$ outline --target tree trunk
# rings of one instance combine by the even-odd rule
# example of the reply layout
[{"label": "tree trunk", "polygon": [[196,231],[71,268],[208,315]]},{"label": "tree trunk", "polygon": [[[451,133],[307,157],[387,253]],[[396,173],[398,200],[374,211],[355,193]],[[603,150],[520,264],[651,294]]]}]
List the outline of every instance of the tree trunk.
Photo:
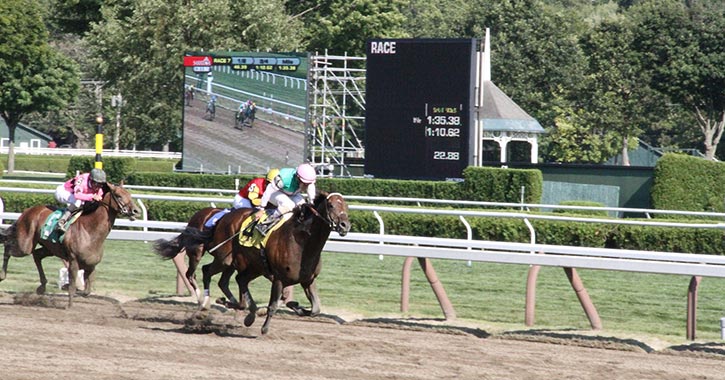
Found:
[{"label": "tree trunk", "polygon": [[18,124],[13,124],[7,123],[9,134],[9,142],[8,161],[7,174],[14,174],[14,159],[15,151],[14,153],[15,137],[15,131]]},{"label": "tree trunk", "polygon": [[630,162],[628,154],[628,137],[623,135],[622,140],[623,138],[622,158],[622,166],[630,166]]},{"label": "tree trunk", "polygon": [[697,120],[704,137],[705,156],[709,160],[714,160],[716,150],[725,128],[725,110],[720,111],[720,120],[714,121],[702,113],[698,107],[695,107],[696,110]]}]

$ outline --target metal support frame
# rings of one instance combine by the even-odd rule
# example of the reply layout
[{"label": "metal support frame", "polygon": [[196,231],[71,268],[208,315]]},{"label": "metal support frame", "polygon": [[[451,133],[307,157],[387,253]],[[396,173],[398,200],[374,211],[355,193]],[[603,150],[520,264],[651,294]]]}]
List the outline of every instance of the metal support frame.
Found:
[{"label": "metal support frame", "polygon": [[323,168],[322,173],[334,176],[353,176],[350,170],[352,166],[362,166],[361,161],[353,162],[364,158],[363,142],[357,134],[364,128],[365,94],[365,78],[364,57],[329,55],[326,50],[324,54],[316,54],[310,57],[309,121],[307,135],[308,137],[306,155],[312,164]]}]

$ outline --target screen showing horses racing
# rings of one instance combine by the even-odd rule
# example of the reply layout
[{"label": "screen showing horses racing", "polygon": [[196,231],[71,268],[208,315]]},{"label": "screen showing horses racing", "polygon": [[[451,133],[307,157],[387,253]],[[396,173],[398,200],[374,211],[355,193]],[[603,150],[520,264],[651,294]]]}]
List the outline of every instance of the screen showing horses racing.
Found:
[{"label": "screen showing horses racing", "polygon": [[225,52],[187,53],[184,57],[183,133],[183,149],[182,170],[191,172],[256,174],[265,172],[271,168],[291,166],[303,162],[305,147],[305,128],[307,124],[308,58],[306,53]]}]

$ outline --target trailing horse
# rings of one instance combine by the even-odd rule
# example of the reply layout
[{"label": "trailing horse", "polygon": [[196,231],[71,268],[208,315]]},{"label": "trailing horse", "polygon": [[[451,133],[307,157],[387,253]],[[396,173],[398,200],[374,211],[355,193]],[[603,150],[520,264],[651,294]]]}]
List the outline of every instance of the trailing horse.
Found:
[{"label": "trailing horse", "polygon": [[[188,233],[183,232],[173,239],[169,240],[160,239],[155,241],[153,246],[155,253],[165,259],[174,259],[177,269],[181,270],[177,261],[180,254],[183,261],[183,255],[187,256],[189,260],[188,268],[184,274],[192,288],[200,304],[204,301],[196,280],[195,272],[204,254],[210,247],[197,239],[190,239]],[[209,228],[205,227],[206,222],[224,209],[212,207],[207,207],[198,211],[192,216],[187,224],[187,229],[192,228],[202,233],[206,233],[210,235],[213,228]],[[220,286],[223,292],[227,297],[232,298],[228,286],[231,274],[220,280]]]},{"label": "trailing horse", "polygon": [[57,208],[53,206],[35,206],[24,210],[16,222],[6,230],[0,233],[0,242],[4,243],[4,256],[2,268],[0,272],[0,282],[6,278],[7,268],[10,257],[21,257],[33,254],[41,285],[36,289],[36,293],[45,294],[47,281],[42,264],[43,259],[50,256],[57,256],[68,263],[70,284],[68,290],[70,307],[77,288],[76,280],[79,269],[83,269],[86,286],[83,292],[90,295],[95,277],[95,268],[101,261],[103,254],[103,245],[118,215],[124,215],[134,220],[139,211],[133,201],[130,193],[121,186],[108,183],[104,185],[104,195],[101,201],[85,203],[81,214],[75,222],[69,226],[62,239],[41,238],[46,220]]}]

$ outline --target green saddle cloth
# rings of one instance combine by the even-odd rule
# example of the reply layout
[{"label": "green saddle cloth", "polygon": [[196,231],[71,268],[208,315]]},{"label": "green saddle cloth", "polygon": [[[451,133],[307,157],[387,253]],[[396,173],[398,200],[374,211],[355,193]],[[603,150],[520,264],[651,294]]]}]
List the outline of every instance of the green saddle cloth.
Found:
[{"label": "green saddle cloth", "polygon": [[[41,240],[46,240],[55,243],[62,243],[63,241],[64,235],[61,231],[56,229],[59,220],[63,214],[66,209],[62,208],[55,211],[50,214],[47,218],[41,230],[40,236]],[[79,211],[70,217],[65,226],[70,226],[81,214]]]}]

